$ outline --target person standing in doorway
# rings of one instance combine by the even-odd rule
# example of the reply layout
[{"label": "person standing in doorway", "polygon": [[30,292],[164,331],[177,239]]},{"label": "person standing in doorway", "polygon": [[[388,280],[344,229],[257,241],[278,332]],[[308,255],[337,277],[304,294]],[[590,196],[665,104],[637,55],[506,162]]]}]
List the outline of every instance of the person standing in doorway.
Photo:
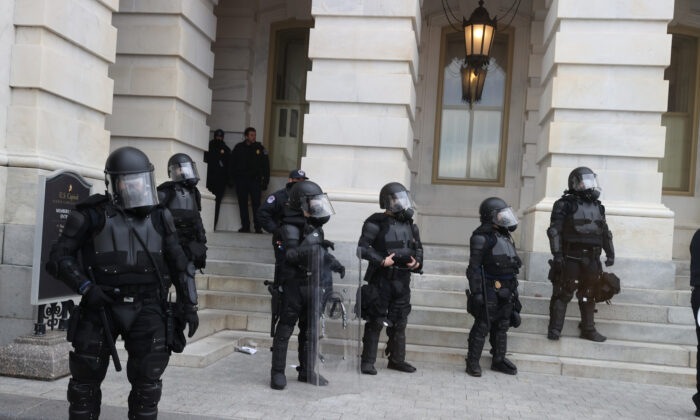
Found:
[{"label": "person standing in doorway", "polygon": [[263,233],[261,224],[257,214],[261,199],[261,192],[267,189],[270,176],[269,160],[267,151],[262,144],[256,142],[256,130],[252,127],[247,127],[244,132],[244,140],[236,145],[232,151],[230,164],[231,177],[236,189],[239,207],[241,224],[240,232],[250,232],[250,220],[248,210],[248,202],[249,196],[252,204],[254,228],[256,233]]},{"label": "person standing in doorway", "polygon": [[214,138],[209,143],[209,149],[204,155],[204,162],[207,163],[207,178],[206,187],[215,197],[215,215],[214,228],[215,230],[218,222],[220,207],[224,194],[226,188],[229,169],[228,169],[231,153],[231,149],[224,143],[224,131],[218,128],[214,134]]}]

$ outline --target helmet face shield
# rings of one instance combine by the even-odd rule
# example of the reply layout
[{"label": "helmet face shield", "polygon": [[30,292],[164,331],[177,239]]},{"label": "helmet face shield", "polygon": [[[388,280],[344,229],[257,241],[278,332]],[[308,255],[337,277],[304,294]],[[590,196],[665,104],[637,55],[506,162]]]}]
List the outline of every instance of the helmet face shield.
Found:
[{"label": "helmet face shield", "polygon": [[600,187],[597,181],[597,175],[588,173],[590,174],[583,174],[578,178],[574,184],[574,190],[577,191],[596,190],[600,190]]},{"label": "helmet face shield", "polygon": [[309,217],[316,218],[329,217],[335,213],[327,194],[323,194],[313,195],[304,197],[301,202],[301,208]]},{"label": "helmet face shield", "polygon": [[155,179],[152,171],[150,172],[144,172],[128,174],[108,174],[110,191],[114,199],[115,204],[125,209],[133,209],[143,207],[154,206],[158,204]]},{"label": "helmet face shield", "polygon": [[518,220],[516,216],[511,207],[507,207],[497,211],[494,215],[493,219],[493,223],[498,226],[506,228],[517,226]]},{"label": "helmet face shield", "polygon": [[169,175],[171,180],[176,182],[190,180],[199,180],[199,175],[196,166],[195,162],[181,162],[172,164],[168,168]]},{"label": "helmet face shield", "polygon": [[400,191],[398,192],[390,193],[385,196],[383,205],[385,209],[393,213],[397,213],[402,211],[413,207],[409,196],[407,191]]}]

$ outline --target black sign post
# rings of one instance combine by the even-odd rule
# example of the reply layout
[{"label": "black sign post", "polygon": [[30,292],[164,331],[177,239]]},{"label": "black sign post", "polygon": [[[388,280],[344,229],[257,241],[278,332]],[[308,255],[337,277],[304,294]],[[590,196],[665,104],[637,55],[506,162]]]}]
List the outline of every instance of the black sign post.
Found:
[{"label": "black sign post", "polygon": [[49,274],[45,268],[52,244],[56,242],[64,227],[70,211],[74,209],[77,203],[90,195],[92,185],[80,175],[74,172],[65,170],[58,170],[47,176],[40,176],[38,190],[32,276],[31,304],[39,305],[38,318],[34,334],[41,335],[45,334],[47,324],[52,330],[56,327],[64,330],[69,311],[73,304],[72,299],[77,295],[69,287]]}]

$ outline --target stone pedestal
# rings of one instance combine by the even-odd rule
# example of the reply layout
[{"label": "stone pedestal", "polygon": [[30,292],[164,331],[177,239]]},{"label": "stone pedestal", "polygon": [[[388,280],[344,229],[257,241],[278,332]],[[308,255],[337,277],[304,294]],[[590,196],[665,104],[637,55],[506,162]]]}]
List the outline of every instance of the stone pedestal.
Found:
[{"label": "stone pedestal", "polygon": [[[525,210],[522,247],[532,253],[531,262],[544,259],[550,251],[546,234],[553,203],[567,187],[568,173],[577,166],[588,166],[596,172],[603,189],[601,197],[614,238],[617,260],[627,273],[622,279],[623,287],[674,288],[672,258],[674,213],[662,204],[662,175],[658,169],[658,161],[664,154],[665,128],[661,126],[661,117],[666,108],[669,83],[664,80],[664,70],[670,62],[671,36],[667,34],[667,25],[673,16],[673,0],[616,1],[614,7],[607,1],[554,0],[550,2],[542,28],[542,36],[533,37],[533,43],[542,40],[542,48],[533,48],[533,54],[543,51],[539,79],[542,92],[537,119],[539,133],[535,158],[538,167],[534,183],[533,204]],[[659,276],[642,286],[637,279],[649,277],[649,266],[652,262]]]},{"label": "stone pedestal", "polygon": [[0,347],[0,375],[45,380],[56,380],[69,374],[69,353],[72,345],[66,341],[66,331],[50,331],[45,336],[24,335],[16,338],[13,343]]}]

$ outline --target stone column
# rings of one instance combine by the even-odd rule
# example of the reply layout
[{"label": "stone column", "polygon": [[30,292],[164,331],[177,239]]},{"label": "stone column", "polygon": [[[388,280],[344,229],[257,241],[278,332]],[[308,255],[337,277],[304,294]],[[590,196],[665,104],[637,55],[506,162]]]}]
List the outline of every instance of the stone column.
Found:
[{"label": "stone column", "polygon": [[156,176],[159,183],[167,180],[167,161],[172,154],[182,152],[189,154],[197,164],[201,176],[200,189],[207,200],[203,200],[205,227],[211,229],[213,222],[213,200],[205,187],[206,167],[203,162],[203,152],[208,149],[209,133],[207,118],[211,112],[212,97],[209,82],[213,75],[214,58],[210,47],[216,36],[216,19],[213,10],[218,0],[193,1],[189,0],[149,1],[135,0],[121,0],[119,12],[114,15],[113,22],[119,31],[116,62],[108,70],[114,81],[114,109],[106,124],[112,134],[110,146],[112,150],[127,145],[138,147],[147,154],[156,167]]},{"label": "stone column", "polygon": [[674,272],[671,260],[674,213],[661,203],[662,175],[658,170],[658,162],[664,152],[665,130],[661,125],[661,117],[667,106],[668,83],[664,79],[664,70],[670,63],[671,36],[667,34],[667,25],[673,16],[674,0],[546,0],[547,13],[542,30],[543,52],[540,73],[542,93],[539,105],[539,134],[536,157],[538,168],[534,189],[534,204],[525,211],[523,247],[531,252],[527,278],[538,280],[546,278],[546,259],[550,257],[546,233],[553,203],[566,190],[568,173],[577,166],[589,166],[598,174],[603,190],[601,198],[606,207],[607,218],[614,236],[617,262],[613,269],[622,279],[624,287],[674,288]]},{"label": "stone column", "polygon": [[418,64],[418,43],[421,25],[420,0],[375,1],[313,0],[311,9],[316,23],[310,33],[309,56],[313,61],[313,70],[308,74],[306,95],[311,108],[305,119],[303,142],[306,146],[306,154],[301,164],[329,194],[337,213],[327,227],[328,236],[336,240],[357,241],[362,221],[373,212],[379,211],[378,192],[386,182],[397,181],[410,188],[410,172],[408,164],[413,152],[413,132]]},{"label": "stone column", "polygon": [[91,179],[99,192],[103,177],[102,167],[109,150],[109,133],[104,129],[105,117],[112,109],[113,82],[108,76],[108,65],[114,61],[117,31],[111,24],[112,13],[118,8],[118,0],[16,0],[0,2],[0,27],[7,29],[0,32],[0,88],[0,218],[0,252],[2,259],[0,266],[0,346],[18,335],[30,333],[36,312],[30,304],[30,296],[36,197],[38,176],[59,169],[72,169]]}]

